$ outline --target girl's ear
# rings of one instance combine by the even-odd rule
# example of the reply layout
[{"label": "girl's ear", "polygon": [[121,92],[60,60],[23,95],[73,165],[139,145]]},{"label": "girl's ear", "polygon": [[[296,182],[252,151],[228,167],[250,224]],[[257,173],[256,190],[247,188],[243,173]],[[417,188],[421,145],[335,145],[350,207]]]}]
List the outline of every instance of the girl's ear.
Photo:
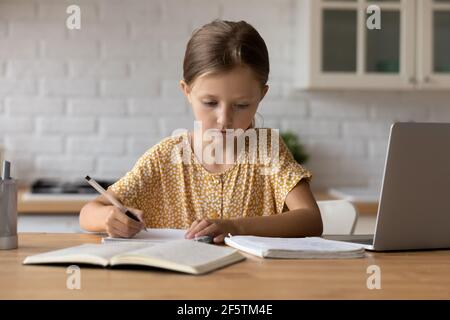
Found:
[{"label": "girl's ear", "polygon": [[185,96],[189,98],[189,96],[191,92],[191,90],[186,82],[187,81],[181,80],[180,83],[180,87],[183,92]]},{"label": "girl's ear", "polygon": [[190,90],[191,92],[189,85],[183,80],[181,80],[180,83],[180,87],[184,94],[187,98],[190,103],[191,103]]}]

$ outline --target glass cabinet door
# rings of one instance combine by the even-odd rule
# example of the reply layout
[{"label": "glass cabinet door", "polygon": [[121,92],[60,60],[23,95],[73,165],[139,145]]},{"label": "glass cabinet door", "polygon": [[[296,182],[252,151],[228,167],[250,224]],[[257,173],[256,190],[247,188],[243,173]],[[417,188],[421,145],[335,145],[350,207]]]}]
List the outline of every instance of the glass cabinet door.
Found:
[{"label": "glass cabinet door", "polygon": [[[301,71],[298,82],[306,87],[317,88],[394,89],[411,89],[415,88],[432,89],[450,88],[450,0],[302,0],[302,16],[298,31],[302,36],[298,50],[301,63],[297,69]],[[371,4],[380,10],[380,28],[369,28],[368,20],[378,14],[366,11]],[[303,34],[303,30],[308,30],[307,36]],[[306,11],[311,15],[305,17]]]},{"label": "glass cabinet door", "polygon": [[432,16],[433,26],[432,24],[433,32],[433,72],[439,74],[450,74],[450,0],[434,0],[434,3]]},{"label": "glass cabinet door", "polygon": [[357,10],[345,10],[325,9],[322,13],[323,20],[322,35],[322,72],[351,72],[355,73],[357,70]]},{"label": "glass cabinet door", "polygon": [[320,69],[322,73],[338,73],[342,72],[347,73],[357,73],[357,59],[358,9],[358,0],[323,0],[321,10],[321,67]]},{"label": "glass cabinet door", "polygon": [[417,52],[419,53],[418,66],[418,74],[419,84],[421,88],[438,89],[446,89],[450,88],[450,0],[422,0],[418,2],[419,23],[418,27],[420,34],[418,41]]},{"label": "glass cabinet door", "polygon": [[[409,0],[320,0],[319,8],[320,16],[319,23],[321,40],[319,45],[320,59],[318,67],[319,79],[324,85],[342,80],[342,86],[348,85],[358,87],[388,87],[396,86],[397,88],[414,86],[408,80],[414,71],[415,56],[414,51],[414,29],[410,22],[415,18],[414,11],[414,4]],[[375,15],[379,18],[380,29],[369,29],[366,22]],[[368,7],[375,4],[379,9],[379,16],[373,12],[367,12]]]},{"label": "glass cabinet door", "polygon": [[[381,29],[366,29],[365,58],[365,71],[369,73],[400,73],[400,50],[401,18],[401,14],[399,10],[393,10],[391,11],[382,11],[381,16]],[[369,18],[369,13],[366,18]]]}]

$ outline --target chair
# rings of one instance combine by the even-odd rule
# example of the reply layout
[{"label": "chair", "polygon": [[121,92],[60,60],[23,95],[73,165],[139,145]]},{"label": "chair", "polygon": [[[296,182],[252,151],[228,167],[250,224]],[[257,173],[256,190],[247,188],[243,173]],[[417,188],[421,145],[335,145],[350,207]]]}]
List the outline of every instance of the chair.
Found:
[{"label": "chair", "polygon": [[354,233],[355,228],[358,217],[358,213],[354,205],[350,202],[346,200],[327,200],[323,201],[317,201],[320,210],[323,223],[323,235],[350,235]]}]

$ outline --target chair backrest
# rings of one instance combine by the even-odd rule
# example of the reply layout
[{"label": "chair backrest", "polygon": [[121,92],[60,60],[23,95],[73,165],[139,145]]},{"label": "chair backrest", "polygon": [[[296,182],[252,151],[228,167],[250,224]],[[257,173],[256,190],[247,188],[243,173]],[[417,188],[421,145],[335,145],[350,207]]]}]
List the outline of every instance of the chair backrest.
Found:
[{"label": "chair backrest", "polygon": [[356,209],[354,205],[350,202],[346,200],[327,200],[323,201],[317,201],[320,210],[323,223],[323,235],[346,235],[353,234],[355,229],[356,223],[358,218],[358,214]]}]

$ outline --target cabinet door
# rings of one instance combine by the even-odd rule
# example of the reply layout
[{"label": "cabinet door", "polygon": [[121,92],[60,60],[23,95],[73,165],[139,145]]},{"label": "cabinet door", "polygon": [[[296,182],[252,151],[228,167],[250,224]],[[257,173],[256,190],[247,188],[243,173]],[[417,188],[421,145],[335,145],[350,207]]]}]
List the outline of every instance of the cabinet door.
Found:
[{"label": "cabinet door", "polygon": [[356,74],[357,70],[357,56],[358,14],[356,8],[349,7],[340,9],[330,8],[324,8],[321,13],[322,19],[321,59],[320,72],[324,74],[337,73],[339,72],[344,73]]},{"label": "cabinet door", "polygon": [[450,0],[421,0],[418,2],[419,22],[419,39],[417,48],[418,54],[418,80],[421,88],[430,89],[446,89],[450,88]]},{"label": "cabinet door", "polygon": [[[382,19],[381,26],[380,24],[381,29],[365,29],[364,55],[362,58],[365,72],[369,74],[380,75],[400,75],[401,47],[401,8],[396,6],[396,7],[388,9],[382,9],[381,15]],[[370,14],[366,14],[366,19],[370,19]]]},{"label": "cabinet door", "polygon": [[[313,34],[311,43],[313,47],[311,77],[312,87],[323,88],[406,89],[414,88],[415,50],[415,10],[414,1],[406,0],[373,1],[369,0],[311,0],[316,3],[312,6],[313,17],[317,17],[311,26]],[[375,13],[367,13],[367,8],[372,5],[376,5],[380,10],[380,23],[381,29],[368,29],[366,21]]]}]

